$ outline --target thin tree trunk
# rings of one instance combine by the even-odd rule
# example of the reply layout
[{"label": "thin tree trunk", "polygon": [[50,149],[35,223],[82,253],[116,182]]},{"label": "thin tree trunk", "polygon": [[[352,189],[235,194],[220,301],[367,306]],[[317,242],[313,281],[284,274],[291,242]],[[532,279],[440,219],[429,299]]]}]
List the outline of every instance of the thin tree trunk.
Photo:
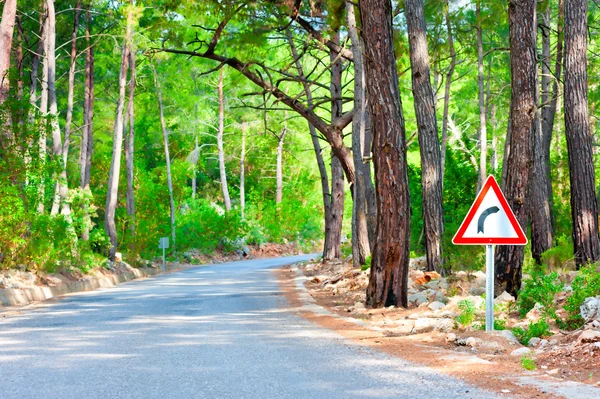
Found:
[{"label": "thin tree trunk", "polygon": [[346,5],[349,35],[352,42],[352,52],[354,56],[354,109],[352,127],[352,148],[355,171],[355,178],[353,189],[352,230],[352,244],[353,266],[358,267],[365,264],[367,259],[371,254],[371,246],[369,232],[369,225],[367,197],[370,185],[373,193],[369,163],[363,162],[363,145],[365,141],[366,129],[366,118],[365,85],[363,49],[356,24],[354,5],[347,0]]},{"label": "thin tree trunk", "polygon": [[31,66],[29,100],[31,107],[29,110],[26,118],[30,127],[34,123],[36,111],[35,110],[38,99],[37,93],[37,89],[39,70],[40,62],[44,54],[45,48],[45,30],[46,8],[45,1],[39,18],[40,30],[39,37],[35,52],[32,56],[31,62]]},{"label": "thin tree trunk", "polygon": [[[197,161],[193,164],[192,187],[192,199],[196,199],[197,189]],[[194,151],[197,155],[199,150],[198,145],[198,136],[197,127],[194,127]],[[198,105],[196,104],[194,109],[195,115],[195,126],[199,125],[198,114]],[[244,126],[242,126],[242,132],[243,144],[244,142]],[[242,217],[243,215],[243,206],[242,208]]]},{"label": "thin tree trunk", "polygon": [[134,100],[136,80],[136,58],[133,40],[130,44],[129,61],[130,73],[129,92],[129,96],[126,120],[129,124],[129,128],[127,134],[125,142],[125,152],[126,166],[127,184],[126,203],[129,220],[129,228],[131,236],[130,248],[133,253],[135,249],[136,216],[135,211],[134,176],[135,133],[134,126]]},{"label": "thin tree trunk", "polygon": [[219,167],[221,186],[226,211],[231,211],[231,202],[228,188],[226,170],[225,162],[223,137],[224,133],[224,109],[223,86],[223,68],[221,68],[219,74],[218,90],[219,102],[219,128],[217,134],[218,157],[219,161]]},{"label": "thin tree trunk", "polygon": [[[92,126],[93,118],[94,88],[94,58],[90,32],[91,28],[91,4],[86,13],[86,27],[85,31],[86,39],[86,51],[84,93],[83,113],[84,113],[80,154],[80,188],[87,194],[90,190],[90,180],[91,162],[93,142]],[[91,219],[89,213],[89,200],[85,200],[83,208],[83,219],[82,240],[89,241],[89,231],[91,227]]]},{"label": "thin tree trunk", "polygon": [[542,20],[541,28],[542,40],[542,59],[541,92],[542,116],[537,126],[533,148],[533,170],[530,197],[530,202],[534,204],[531,208],[531,244],[532,256],[538,265],[542,263],[541,255],[552,247],[553,240],[551,190],[550,171],[549,167],[550,161],[550,148],[552,132],[552,126],[548,126],[547,118],[554,119],[554,115],[550,116],[547,109],[550,101],[550,31],[550,8],[548,4],[541,14]]},{"label": "thin tree trunk", "polygon": [[479,112],[479,133],[480,151],[479,172],[478,189],[482,187],[487,177],[487,172],[486,168],[487,162],[487,143],[486,118],[484,102],[484,76],[483,53],[483,45],[481,19],[481,0],[476,0],[476,22],[477,42],[478,64],[478,90]]},{"label": "thin tree trunk", "polygon": [[362,20],[362,32],[365,45],[365,71],[368,103],[370,107],[371,123],[373,139],[373,154],[376,178],[377,210],[376,244],[373,250],[370,279],[367,291],[367,302],[370,306],[377,307],[393,305],[406,307],[408,303],[407,298],[411,209],[408,182],[404,120],[402,111],[393,43],[392,8],[390,0],[363,0],[359,3]]},{"label": "thin tree trunk", "polygon": [[113,141],[112,157],[107,190],[107,195],[105,219],[105,226],[106,232],[110,239],[111,246],[109,250],[109,259],[114,261],[118,243],[115,221],[115,216],[118,194],[124,124],[123,115],[126,92],[127,80],[127,72],[129,64],[129,45],[131,36],[132,14],[132,9],[128,14],[128,19],[125,38],[123,44],[122,55],[119,78],[119,94],[116,112]]},{"label": "thin tree trunk", "polygon": [[[246,134],[247,126],[246,122],[242,122],[241,131],[242,136],[241,139],[240,169],[240,204],[241,218],[244,219],[245,213],[245,166],[246,144]],[[196,144],[197,147],[197,141]]]},{"label": "thin tree trunk", "polygon": [[[503,191],[509,204],[521,226],[526,229],[529,214],[527,203],[532,161],[532,143],[536,128],[538,115],[537,110],[537,72],[536,39],[537,28],[536,17],[536,0],[524,0],[519,2],[513,1],[508,5],[512,93],[510,116],[512,122],[510,136],[510,154],[505,159],[506,177],[503,183]],[[524,253],[523,246],[502,245],[497,247],[495,258],[496,272],[496,294],[506,291],[516,297],[520,288]]]},{"label": "thin tree trunk", "polygon": [[448,127],[449,105],[451,84],[456,64],[456,54],[449,14],[449,0],[446,0],[445,20],[448,38],[448,44],[450,52],[450,63],[446,78],[444,95],[443,114],[442,132],[441,155],[441,175],[442,185],[443,187],[444,179],[446,152],[448,136]]},{"label": "thin tree trunk", "polygon": [[427,270],[442,272],[443,264],[441,243],[443,231],[442,179],[441,164],[441,154],[438,134],[433,91],[430,81],[430,68],[424,12],[424,0],[405,0],[405,12],[409,41],[412,82],[412,87],[420,148],[421,162],[422,195],[423,203],[422,207],[427,261]]},{"label": "thin tree trunk", "polygon": [[600,258],[600,244],[598,234],[598,212],[595,194],[595,177],[588,107],[587,46],[587,20],[588,2],[584,0],[571,0],[565,2],[565,34],[564,38],[565,54],[564,101],[565,123],[570,175],[571,207],[573,230],[572,229],[576,265],[579,267],[590,262],[597,262]]},{"label": "thin tree trunk", "polygon": [[287,124],[288,123],[284,122],[284,126],[281,132],[277,137],[278,141],[276,163],[276,198],[275,200],[276,204],[280,204],[282,201],[283,179],[283,149],[284,141],[287,131]]},{"label": "thin tree trunk", "polygon": [[[176,248],[175,212],[175,207],[173,194],[173,190],[169,146],[168,133],[164,116],[164,112],[161,89],[156,69],[153,64],[152,66],[154,77],[155,86],[157,90],[158,101],[160,114],[160,118],[164,144],[166,165],[167,179],[169,193],[170,209],[171,235],[173,244],[172,247]],[[222,84],[222,79],[220,79],[220,84]]]},{"label": "thin tree trunk", "polygon": [[47,2],[44,0],[44,18],[43,33],[40,39],[43,43],[42,79],[41,83],[40,110],[39,136],[38,141],[40,165],[40,179],[38,189],[38,212],[42,215],[45,211],[45,171],[47,152],[48,100],[48,58],[47,53],[48,29],[48,9]]},{"label": "thin tree trunk", "polygon": [[10,67],[10,58],[14,29],[16,16],[17,2],[16,0],[5,0],[2,14],[2,18],[0,22],[0,104],[2,104],[7,98],[9,91],[9,82],[8,71]]}]

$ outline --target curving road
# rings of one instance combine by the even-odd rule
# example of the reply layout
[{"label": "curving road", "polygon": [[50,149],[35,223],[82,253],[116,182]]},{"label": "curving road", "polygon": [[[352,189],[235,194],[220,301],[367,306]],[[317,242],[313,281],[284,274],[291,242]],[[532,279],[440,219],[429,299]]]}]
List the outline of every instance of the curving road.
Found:
[{"label": "curving road", "polygon": [[172,274],[126,284],[110,289],[71,296],[49,305],[23,311],[22,315],[0,318],[0,398],[145,398],[278,398],[403,398],[407,399],[496,398],[493,394],[472,387],[461,381],[367,348],[349,344],[338,335],[312,324],[289,310],[271,268],[306,259],[307,255],[285,258],[247,261],[200,267]]}]

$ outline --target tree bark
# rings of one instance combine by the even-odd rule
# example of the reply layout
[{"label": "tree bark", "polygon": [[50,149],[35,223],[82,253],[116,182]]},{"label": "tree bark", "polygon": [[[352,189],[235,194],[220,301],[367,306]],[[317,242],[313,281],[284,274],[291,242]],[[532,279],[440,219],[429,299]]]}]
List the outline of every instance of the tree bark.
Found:
[{"label": "tree bark", "polygon": [[478,189],[482,187],[487,177],[487,172],[486,168],[487,162],[487,135],[486,118],[484,101],[484,76],[483,53],[483,45],[481,19],[481,0],[476,0],[476,21],[477,43],[478,65],[478,90],[479,112],[479,134],[480,150],[479,173]]},{"label": "tree bark", "polygon": [[[240,206],[241,218],[244,219],[245,215],[245,166],[246,144],[246,134],[247,126],[246,122],[242,122],[241,131],[242,136],[241,139],[240,169]],[[197,140],[196,142],[196,148],[197,146]]]},{"label": "tree bark", "polygon": [[441,153],[441,175],[442,185],[443,187],[444,179],[446,152],[448,136],[448,128],[449,106],[451,84],[456,64],[456,54],[449,14],[449,0],[446,0],[445,16],[445,20],[448,38],[448,44],[450,52],[450,62],[448,71],[446,75],[443,110],[442,134]]},{"label": "tree bark", "polygon": [[392,9],[390,0],[361,0],[359,4],[362,20],[362,33],[365,44],[365,71],[368,103],[370,107],[371,123],[373,139],[373,154],[376,178],[377,208],[376,244],[373,249],[371,271],[367,293],[367,302],[370,306],[377,307],[393,305],[406,307],[408,303],[407,298],[407,287],[409,256],[410,226],[410,200],[409,196],[404,123],[393,44]]},{"label": "tree bark", "polygon": [[110,239],[111,246],[109,250],[109,259],[114,261],[118,243],[115,221],[115,216],[118,194],[123,136],[124,121],[123,115],[127,81],[127,73],[129,62],[129,45],[131,36],[132,12],[131,9],[128,14],[125,40],[123,44],[119,80],[119,95],[116,110],[113,141],[112,156],[108,182],[105,219],[105,226],[106,232]]},{"label": "tree bark", "polygon": [[221,187],[224,201],[225,209],[230,212],[231,209],[231,202],[228,188],[226,170],[225,162],[223,137],[224,133],[224,109],[223,86],[223,70],[222,67],[219,71],[218,91],[219,101],[219,126],[217,134],[218,157]]},{"label": "tree bark", "polygon": [[[367,259],[371,254],[371,241],[372,235],[369,234],[370,219],[368,202],[371,195],[374,202],[374,189],[371,179],[369,162],[363,162],[363,146],[365,142],[367,115],[365,96],[365,84],[363,50],[363,46],[358,33],[353,3],[346,1],[346,6],[348,25],[348,32],[352,42],[352,52],[354,56],[354,108],[352,126],[352,149],[355,172],[355,179],[353,187],[352,232],[352,244],[353,266],[357,268],[365,264]],[[373,228],[376,220],[372,224]]]},{"label": "tree bark", "polygon": [[[164,111],[162,98],[162,94],[157,72],[153,64],[152,67],[155,86],[157,90],[158,103],[159,107],[160,118],[164,144],[167,178],[167,182],[169,194],[170,210],[171,235],[173,244],[171,248],[176,248],[175,212],[175,206],[174,202],[173,191],[169,145],[168,133],[164,116]],[[221,77],[220,82],[221,87],[220,94],[222,93],[222,79]]]},{"label": "tree bark", "polygon": [[10,67],[10,57],[16,16],[17,2],[16,0],[5,0],[2,14],[2,18],[0,22],[0,104],[2,104],[7,98],[9,90],[9,82],[8,71]]},{"label": "tree bark", "polygon": [[587,0],[571,0],[565,2],[565,30],[564,43],[565,51],[564,102],[565,124],[570,174],[572,229],[576,265],[579,267],[588,263],[598,261],[600,257],[600,246],[598,234],[598,212],[595,194],[595,177],[588,107],[587,47]]},{"label": "tree bark", "polygon": [[287,131],[287,124],[288,123],[284,122],[284,126],[281,132],[277,137],[278,141],[276,161],[276,198],[275,200],[276,204],[280,204],[282,202],[283,178],[283,147],[285,138]]},{"label": "tree bark", "polygon": [[130,248],[133,253],[135,249],[136,217],[135,210],[134,177],[135,168],[134,163],[135,146],[134,111],[134,100],[136,80],[136,57],[134,44],[132,39],[129,45],[130,46],[129,57],[130,76],[129,89],[129,97],[126,118],[126,122],[130,124],[127,133],[125,143],[125,153],[126,165],[127,185],[126,202],[127,212],[129,219],[129,227],[131,238]]},{"label": "tree bark", "polygon": [[[84,113],[81,143],[80,150],[80,186],[83,191],[89,194],[90,188],[90,183],[91,161],[93,145],[93,115],[94,93],[94,57],[90,31],[91,31],[91,4],[86,11],[86,26],[85,30],[86,42],[86,49],[84,93],[83,113]],[[84,225],[82,231],[82,240],[89,241],[89,231],[91,227],[91,219],[89,213],[89,201],[84,201],[84,215],[83,213]]]},{"label": "tree bark", "polygon": [[[536,0],[513,0],[508,4],[512,96],[510,113],[511,123],[510,137],[506,139],[510,142],[510,152],[505,160],[506,176],[503,182],[503,191],[509,204],[521,226],[526,229],[529,215],[527,199],[532,163],[532,143],[537,123],[537,72],[536,39],[537,28],[536,17]],[[495,258],[496,270],[496,294],[506,291],[516,297],[520,288],[524,250],[522,246],[501,245],[497,247]]]},{"label": "tree bark", "polygon": [[45,0],[43,9],[44,17],[43,33],[40,39],[43,41],[43,50],[42,73],[39,114],[40,114],[39,133],[38,143],[39,149],[40,171],[40,179],[38,187],[38,203],[37,210],[42,215],[45,211],[45,169],[47,153],[47,131],[48,109],[48,58],[47,54],[48,28],[48,4]]},{"label": "tree bark", "polygon": [[420,148],[421,162],[422,196],[423,202],[422,206],[427,263],[427,270],[442,272],[443,264],[441,243],[443,231],[442,178],[441,165],[441,154],[438,134],[434,95],[430,80],[430,68],[424,12],[424,0],[405,0],[405,12],[409,42],[412,82],[412,87]]}]

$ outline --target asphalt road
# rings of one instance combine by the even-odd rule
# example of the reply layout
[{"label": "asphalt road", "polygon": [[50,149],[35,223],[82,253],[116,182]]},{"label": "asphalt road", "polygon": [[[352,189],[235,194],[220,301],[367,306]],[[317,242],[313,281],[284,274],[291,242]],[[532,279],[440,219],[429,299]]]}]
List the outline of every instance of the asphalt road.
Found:
[{"label": "asphalt road", "polygon": [[0,398],[145,398],[328,398],[399,398],[410,399],[491,398],[495,396],[456,379],[364,347],[351,345],[337,334],[310,323],[289,309],[270,268],[308,258],[298,257],[248,261],[201,267],[168,275],[125,284],[114,288],[71,296],[49,305],[26,310],[19,316],[0,317]]}]

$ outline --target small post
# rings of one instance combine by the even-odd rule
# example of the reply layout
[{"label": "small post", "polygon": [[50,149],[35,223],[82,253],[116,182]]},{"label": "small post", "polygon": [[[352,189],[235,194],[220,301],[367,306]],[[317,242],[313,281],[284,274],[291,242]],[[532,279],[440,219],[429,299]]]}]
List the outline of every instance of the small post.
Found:
[{"label": "small post", "polygon": [[166,266],[165,251],[169,246],[169,241],[168,237],[161,237],[159,240],[159,249],[162,249],[162,255],[163,267],[163,271],[166,271]]},{"label": "small post", "polygon": [[165,252],[165,248],[163,245],[162,252],[163,269],[163,271],[166,271],[166,267]]},{"label": "small post", "polygon": [[486,331],[494,331],[494,245],[486,245],[486,314]]}]

